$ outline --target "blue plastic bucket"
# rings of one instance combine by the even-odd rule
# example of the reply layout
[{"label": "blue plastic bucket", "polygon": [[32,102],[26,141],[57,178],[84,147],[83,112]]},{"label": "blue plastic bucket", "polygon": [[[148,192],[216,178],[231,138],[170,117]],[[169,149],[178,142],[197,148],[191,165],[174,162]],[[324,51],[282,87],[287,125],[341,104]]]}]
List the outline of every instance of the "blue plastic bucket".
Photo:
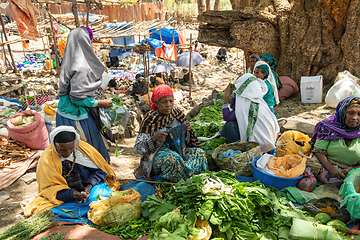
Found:
[{"label": "blue plastic bucket", "polygon": [[256,157],[251,163],[252,168],[253,172],[253,177],[256,182],[258,180],[266,186],[271,186],[276,188],[280,190],[284,188],[292,186],[296,186],[296,185],[300,179],[304,177],[303,173],[301,176],[294,178],[285,178],[272,175],[269,174],[262,171],[256,167],[256,163],[259,159],[261,157]]}]

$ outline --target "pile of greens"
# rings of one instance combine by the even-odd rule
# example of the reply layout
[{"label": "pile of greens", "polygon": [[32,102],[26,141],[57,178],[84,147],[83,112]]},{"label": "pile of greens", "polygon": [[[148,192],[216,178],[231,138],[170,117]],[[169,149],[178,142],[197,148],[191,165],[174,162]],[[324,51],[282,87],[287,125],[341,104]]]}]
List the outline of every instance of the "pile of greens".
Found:
[{"label": "pile of greens", "polygon": [[211,137],[215,135],[215,133],[219,132],[222,128],[222,124],[218,123],[212,122],[209,124],[204,125],[196,124],[195,122],[191,122],[191,125],[196,135],[196,136],[207,137]]},{"label": "pile of greens", "polygon": [[140,218],[140,219],[130,221],[126,224],[121,226],[111,227],[94,227],[101,231],[106,232],[106,233],[118,236],[122,239],[126,239],[130,238],[132,239],[136,239],[147,234],[149,232],[150,228],[150,222],[144,218]]},{"label": "pile of greens", "polygon": [[[239,183],[236,178],[235,174],[225,171],[218,172],[208,172],[193,176],[185,181],[181,180],[167,193],[164,199],[156,199],[155,196],[150,196],[142,204],[144,210],[143,216],[151,221],[154,225],[158,224],[161,217],[175,208],[180,207],[181,218],[189,220],[194,218],[188,217],[189,213],[196,216],[200,216],[202,221],[209,221],[213,232],[212,237],[225,240],[239,239],[287,239],[289,229],[292,223],[292,218],[299,218],[306,219],[302,212],[287,207],[288,202],[282,198],[280,192],[275,189],[266,187],[262,184],[258,182],[250,183]],[[206,182],[219,182],[210,186],[231,186],[232,191],[221,191],[205,189],[207,185]],[[195,222],[189,221],[188,227],[183,229],[188,236],[194,234],[192,227]],[[163,230],[158,228],[153,228],[150,232],[150,236],[159,236]],[[287,236],[282,238],[281,235]],[[169,231],[170,234],[174,233]]]},{"label": "pile of greens", "polygon": [[192,119],[192,121],[211,122],[215,122],[220,123],[222,120],[222,104],[223,100],[220,99],[216,101],[214,105],[210,105],[209,107],[203,107],[201,110],[201,115],[197,116]]}]

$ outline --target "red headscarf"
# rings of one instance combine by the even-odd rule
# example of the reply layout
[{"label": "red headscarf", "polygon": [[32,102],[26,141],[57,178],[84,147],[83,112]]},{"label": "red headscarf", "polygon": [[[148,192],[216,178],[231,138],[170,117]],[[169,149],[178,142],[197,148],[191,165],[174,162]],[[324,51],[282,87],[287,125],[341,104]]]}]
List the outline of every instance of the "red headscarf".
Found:
[{"label": "red headscarf", "polygon": [[161,98],[169,95],[173,96],[173,94],[172,90],[169,86],[165,84],[160,84],[162,85],[158,85],[153,91],[151,98],[151,107],[155,112],[157,109],[157,108],[155,104],[155,101]]}]

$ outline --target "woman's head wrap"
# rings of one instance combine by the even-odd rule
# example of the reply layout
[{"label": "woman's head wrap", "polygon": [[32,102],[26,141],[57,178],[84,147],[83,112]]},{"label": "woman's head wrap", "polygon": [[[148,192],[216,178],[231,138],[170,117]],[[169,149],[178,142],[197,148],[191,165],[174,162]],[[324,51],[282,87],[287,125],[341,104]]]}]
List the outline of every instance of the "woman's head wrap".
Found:
[{"label": "woman's head wrap", "polygon": [[[360,104],[360,98],[356,97],[348,97],[343,100],[337,105],[336,110],[335,117],[336,115],[336,121],[340,124],[341,128],[345,128],[346,127],[345,122],[346,114],[350,106],[356,104]],[[356,128],[360,130],[360,126]]]},{"label": "woman's head wrap", "polygon": [[[72,126],[63,126],[65,125],[55,128],[50,134],[50,143],[54,144],[55,142],[59,143],[70,142],[75,140],[75,147],[76,149],[79,145],[81,140],[80,141],[80,136]],[[56,147],[53,146],[54,151],[57,152]],[[64,136],[64,132],[66,136]],[[59,138],[58,136],[59,134]]]},{"label": "woman's head wrap", "polygon": [[268,63],[271,68],[275,68],[275,67],[277,63],[275,59],[268,53],[267,53],[263,55],[260,55],[260,58],[265,61],[268,62]]},{"label": "woman's head wrap", "polygon": [[258,61],[260,61],[260,58],[258,54],[254,54],[250,55],[250,58],[254,58]]},{"label": "woman's head wrap", "polygon": [[76,134],[74,132],[65,131],[58,133],[54,138],[54,143],[68,143],[74,141],[76,138]]},{"label": "woman's head wrap", "polygon": [[269,74],[269,69],[268,65],[262,64],[264,65],[259,65],[255,67],[261,69],[264,74],[265,72],[265,76],[264,80],[268,78]]},{"label": "woman's head wrap", "polygon": [[87,30],[89,34],[90,40],[94,39],[93,38],[93,32],[91,28],[89,27],[85,27]]},{"label": "woman's head wrap", "polygon": [[155,100],[156,101],[161,98],[169,95],[173,96],[173,94],[172,90],[169,86],[165,84],[160,84],[162,85],[158,85],[154,90],[151,97],[151,107],[155,112],[157,109],[157,108],[155,104]]}]

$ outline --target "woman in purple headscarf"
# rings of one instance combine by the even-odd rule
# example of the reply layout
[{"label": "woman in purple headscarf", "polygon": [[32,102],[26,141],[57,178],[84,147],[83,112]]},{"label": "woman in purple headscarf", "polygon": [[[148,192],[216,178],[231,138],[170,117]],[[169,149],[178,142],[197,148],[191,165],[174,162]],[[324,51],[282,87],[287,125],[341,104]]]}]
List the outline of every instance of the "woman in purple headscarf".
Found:
[{"label": "woman in purple headscarf", "polygon": [[314,130],[314,134],[311,141],[313,145],[313,152],[315,156],[307,161],[307,165],[311,170],[314,175],[318,177],[324,183],[336,182],[340,183],[352,169],[360,167],[360,98],[354,97],[348,97],[340,102],[337,107],[335,115],[333,115],[323,120],[316,125]]},{"label": "woman in purple headscarf", "polygon": [[252,74],[254,70],[254,67],[257,61],[260,61],[260,59],[259,55],[255,54],[251,54],[253,55],[250,55],[249,60],[250,65],[246,72],[246,73],[250,73]]}]

